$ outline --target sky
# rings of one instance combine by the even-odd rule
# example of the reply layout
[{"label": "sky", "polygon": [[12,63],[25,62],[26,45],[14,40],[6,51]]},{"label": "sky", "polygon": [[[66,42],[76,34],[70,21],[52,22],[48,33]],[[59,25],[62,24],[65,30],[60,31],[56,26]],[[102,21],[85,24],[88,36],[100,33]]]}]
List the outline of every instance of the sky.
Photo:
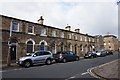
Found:
[{"label": "sky", "polygon": [[64,30],[67,25],[71,26],[71,31],[73,31],[78,28],[79,28],[81,33],[86,34],[93,35],[106,35],[107,32],[109,32],[114,35],[118,37],[118,5],[115,3],[120,0],[33,0],[12,0],[9,2],[6,0],[2,0],[1,3],[0,8],[1,6],[0,14],[12,17],[37,23],[37,21],[41,15],[44,19],[44,24],[49,26],[56,27]]}]

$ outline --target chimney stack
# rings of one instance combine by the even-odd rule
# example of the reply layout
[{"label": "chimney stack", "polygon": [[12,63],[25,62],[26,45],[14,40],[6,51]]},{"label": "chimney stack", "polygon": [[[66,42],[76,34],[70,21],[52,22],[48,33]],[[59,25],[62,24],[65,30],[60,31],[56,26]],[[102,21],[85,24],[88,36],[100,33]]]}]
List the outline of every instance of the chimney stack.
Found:
[{"label": "chimney stack", "polygon": [[71,30],[71,26],[67,26],[66,28],[65,26],[65,30],[71,31],[69,30]]},{"label": "chimney stack", "polygon": [[75,29],[75,32],[80,33],[80,29]]},{"label": "chimney stack", "polygon": [[107,35],[110,35],[110,32],[107,32]]},{"label": "chimney stack", "polygon": [[43,25],[43,22],[44,20],[42,16],[40,16],[40,20],[39,18],[38,23]]}]

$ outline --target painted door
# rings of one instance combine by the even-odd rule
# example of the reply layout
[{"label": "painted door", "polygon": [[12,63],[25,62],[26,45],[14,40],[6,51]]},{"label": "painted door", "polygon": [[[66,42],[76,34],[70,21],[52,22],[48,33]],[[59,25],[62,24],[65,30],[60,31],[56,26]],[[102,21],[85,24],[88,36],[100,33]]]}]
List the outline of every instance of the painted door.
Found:
[{"label": "painted door", "polygon": [[11,56],[11,60],[16,60],[16,46],[11,46],[10,52]]},{"label": "painted door", "polygon": [[44,45],[43,47],[42,45],[40,48],[41,51],[44,51],[45,49]]}]

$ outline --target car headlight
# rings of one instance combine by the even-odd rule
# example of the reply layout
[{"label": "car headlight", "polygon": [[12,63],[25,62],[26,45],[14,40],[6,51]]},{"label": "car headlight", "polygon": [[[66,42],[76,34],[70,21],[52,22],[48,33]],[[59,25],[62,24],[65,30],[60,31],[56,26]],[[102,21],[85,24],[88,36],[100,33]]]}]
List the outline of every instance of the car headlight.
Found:
[{"label": "car headlight", "polygon": [[20,58],[19,61],[24,61],[25,59],[24,58]]},{"label": "car headlight", "polygon": [[88,55],[91,56],[91,54]]},{"label": "car headlight", "polygon": [[97,55],[101,55],[101,53],[97,53]]}]

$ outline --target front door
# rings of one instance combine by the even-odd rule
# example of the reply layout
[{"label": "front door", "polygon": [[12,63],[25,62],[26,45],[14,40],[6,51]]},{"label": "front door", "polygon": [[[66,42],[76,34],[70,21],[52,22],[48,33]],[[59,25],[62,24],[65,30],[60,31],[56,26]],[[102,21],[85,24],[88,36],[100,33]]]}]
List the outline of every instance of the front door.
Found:
[{"label": "front door", "polygon": [[16,60],[16,46],[14,45],[15,46],[11,46],[10,52],[11,56],[11,60]]},{"label": "front door", "polygon": [[40,49],[42,51],[46,50],[45,49],[45,46],[41,46]]}]

